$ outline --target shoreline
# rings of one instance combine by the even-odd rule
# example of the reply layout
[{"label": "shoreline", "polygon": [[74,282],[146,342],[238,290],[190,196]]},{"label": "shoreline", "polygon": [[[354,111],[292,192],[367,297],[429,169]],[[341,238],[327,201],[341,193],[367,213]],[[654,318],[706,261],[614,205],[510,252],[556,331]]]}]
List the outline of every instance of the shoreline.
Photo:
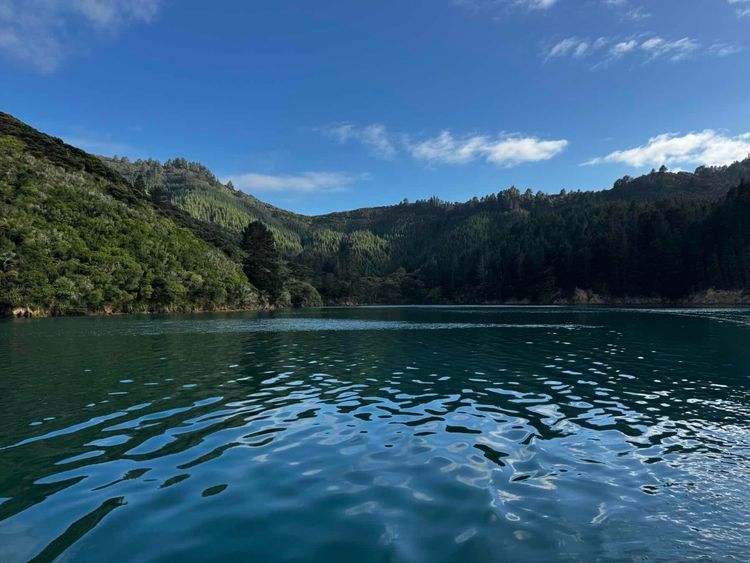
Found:
[{"label": "shoreline", "polygon": [[106,309],[90,311],[80,311],[61,313],[44,309],[37,309],[30,307],[16,307],[0,312],[0,320],[5,319],[59,318],[72,317],[99,317],[145,315],[169,315],[215,313],[250,312],[258,312],[280,310],[277,306],[266,305],[266,306],[239,308],[226,307],[208,308],[180,308],[173,310],[116,311],[111,309]]},{"label": "shoreline", "polygon": [[[633,307],[685,308],[696,307],[739,307],[750,306],[750,295],[739,291],[709,290],[686,298],[674,300],[663,298],[640,298],[636,297],[620,298],[603,297],[593,293],[579,290],[570,298],[547,301],[519,300],[477,302],[452,302],[425,304],[413,303],[357,303],[353,302],[324,304],[323,307],[368,307],[453,306],[457,307],[502,306],[530,307],[551,306],[595,306],[628,308]],[[0,319],[58,318],[65,317],[100,317],[138,315],[175,315],[217,313],[267,312],[294,308],[265,305],[240,308],[225,307],[211,308],[185,308],[173,310],[137,311],[117,311],[109,309],[63,313],[63,314],[50,310],[27,307],[14,307],[0,312]]]}]

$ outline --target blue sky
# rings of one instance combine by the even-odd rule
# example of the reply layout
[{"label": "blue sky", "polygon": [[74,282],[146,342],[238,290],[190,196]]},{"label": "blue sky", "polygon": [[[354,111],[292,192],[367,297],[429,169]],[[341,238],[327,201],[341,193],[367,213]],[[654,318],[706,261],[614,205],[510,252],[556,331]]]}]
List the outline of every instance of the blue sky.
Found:
[{"label": "blue sky", "polygon": [[605,188],[623,174],[636,175],[664,163],[674,170],[730,162],[750,153],[750,0],[258,0],[206,2],[183,0],[0,0],[0,109],[94,153],[165,159],[178,155],[204,163],[220,177],[269,202],[304,213],[316,213],[437,196],[455,202],[513,186],[549,191]]}]

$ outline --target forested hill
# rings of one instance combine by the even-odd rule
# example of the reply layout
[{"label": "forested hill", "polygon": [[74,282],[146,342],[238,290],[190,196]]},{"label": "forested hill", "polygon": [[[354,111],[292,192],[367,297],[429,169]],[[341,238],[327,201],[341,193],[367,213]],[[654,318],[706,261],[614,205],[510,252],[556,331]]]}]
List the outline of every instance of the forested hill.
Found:
[{"label": "forested hill", "polygon": [[0,113],[0,314],[68,314],[72,313],[162,311],[257,307],[264,304],[261,295],[248,281],[240,266],[217,247],[224,235],[198,223],[178,211],[156,208],[147,196],[98,159],[57,139],[40,133],[8,115]]},{"label": "forested hill", "polygon": [[272,230],[281,251],[286,255],[292,255],[301,251],[301,237],[306,231],[310,222],[309,218],[267,204],[250,195],[234,189],[231,183],[224,185],[203,165],[180,158],[175,158],[162,163],[153,159],[132,161],[125,157],[101,158],[111,168],[117,171],[134,186],[138,186],[153,198],[168,202],[200,221],[214,225],[234,235],[239,235],[251,220],[260,220]]},{"label": "forested hill", "polygon": [[[235,233],[243,222],[259,218],[273,230],[290,272],[314,285],[327,303],[549,302],[559,300],[673,301],[694,298],[705,300],[707,290],[723,290],[718,299],[743,299],[741,293],[748,288],[748,247],[745,220],[740,212],[733,225],[719,225],[717,218],[743,207],[737,198],[727,195],[750,176],[750,159],[724,167],[699,167],[694,173],[659,170],[640,177],[617,179],[612,189],[595,192],[574,192],[551,195],[509,189],[463,203],[449,203],[437,199],[309,217],[287,213],[223,185],[203,166],[176,159],[161,165],[152,161],[129,162],[123,159],[108,161],[136,184],[140,175],[149,190],[164,190],[170,201],[194,217]],[[146,170],[154,170],[162,180],[149,185]]]},{"label": "forested hill", "polygon": [[714,199],[726,195],[729,190],[737,186],[745,180],[750,179],[750,154],[748,158],[740,162],[736,162],[728,166],[712,167],[701,166],[692,173],[683,171],[674,173],[667,172],[665,168],[634,178],[627,176],[615,182],[613,189],[600,192],[603,198],[610,201],[617,200],[641,201],[665,199],[671,197],[688,198]]},{"label": "forested hill", "polygon": [[97,158],[36,131],[4,113],[0,118],[0,311],[27,307],[47,312],[124,311],[242,308],[272,305],[332,303],[656,302],[661,303],[747,301],[750,283],[750,159],[725,167],[700,168],[693,173],[659,170],[640,177],[619,179],[610,190],[549,195],[512,188],[459,204],[437,199],[309,217],[279,209],[221,183],[205,166],[178,158],[164,162]]},{"label": "forested hill", "polygon": [[567,192],[563,190],[558,194],[550,195],[528,189],[523,192],[514,187],[463,203],[447,202],[435,198],[410,204],[405,200],[401,205],[357,209],[313,217],[313,223],[322,226],[345,228],[368,228],[387,225],[396,217],[410,214],[414,208],[420,208],[422,214],[430,207],[462,208],[473,210],[496,207],[498,200],[525,202],[543,199],[565,205],[569,204],[623,202],[653,202],[670,199],[716,200],[723,197],[733,188],[750,179],[750,154],[747,159],[727,166],[699,167],[693,172],[670,172],[665,168],[637,177],[626,176],[614,182],[613,188],[597,191],[579,191]]},{"label": "forested hill", "polygon": [[386,280],[347,275],[353,270],[346,245],[341,247],[336,260],[328,259],[321,268],[311,267],[318,277],[314,283],[326,297],[346,301],[349,294],[364,295],[364,301],[455,302],[463,303],[521,301],[536,302],[572,301],[637,302],[712,301],[704,292],[723,289],[719,302],[747,299],[740,294],[750,289],[750,184],[741,184],[717,199],[674,197],[652,201],[607,200],[599,194],[581,193],[553,196],[518,192],[512,189],[472,202],[455,205],[433,200],[382,209],[360,211],[315,218],[314,225],[330,232],[367,233],[386,244],[385,250],[370,255],[384,257],[373,269]]}]

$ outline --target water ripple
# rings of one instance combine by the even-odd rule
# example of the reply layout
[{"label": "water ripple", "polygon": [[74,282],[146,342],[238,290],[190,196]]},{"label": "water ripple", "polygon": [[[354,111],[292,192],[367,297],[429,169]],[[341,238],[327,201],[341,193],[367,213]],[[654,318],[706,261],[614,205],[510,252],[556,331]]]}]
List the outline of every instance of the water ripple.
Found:
[{"label": "water ripple", "polygon": [[[750,362],[742,323],[726,323],[707,330],[704,320],[739,312],[698,314],[541,309],[343,309],[283,314],[279,319],[238,316],[96,320],[81,319],[1,324],[0,352],[11,358],[0,405],[0,560],[13,562],[36,557],[99,561],[114,553],[122,560],[200,560],[211,559],[407,561],[486,560],[600,560],[722,558],[745,559],[749,553],[750,393],[746,377]],[[465,323],[461,317],[487,314],[489,323]]]}]

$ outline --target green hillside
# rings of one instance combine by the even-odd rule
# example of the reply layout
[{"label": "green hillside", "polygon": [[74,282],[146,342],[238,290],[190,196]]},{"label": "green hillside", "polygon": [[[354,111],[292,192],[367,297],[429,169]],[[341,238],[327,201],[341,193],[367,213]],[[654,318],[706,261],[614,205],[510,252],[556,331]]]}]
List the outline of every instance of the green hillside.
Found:
[{"label": "green hillside", "polygon": [[158,311],[251,307],[261,305],[258,293],[248,282],[240,266],[218,249],[154,208],[149,199],[97,159],[56,139],[37,132],[6,114],[0,114],[0,313],[5,314],[24,309],[45,314]]},{"label": "green hillside", "polygon": [[740,162],[736,162],[728,166],[700,167],[693,172],[669,172],[664,169],[635,178],[627,176],[617,181],[612,189],[601,193],[604,198],[611,201],[616,200],[640,201],[665,199],[670,197],[708,199],[715,199],[725,195],[744,180],[750,178],[750,154],[748,158]]},{"label": "green hillside", "polygon": [[32,129],[5,113],[0,116],[0,313],[29,309],[45,313],[167,311],[302,305],[358,303],[447,303],[604,301],[609,302],[699,302],[709,291],[727,301],[746,301],[750,285],[750,159],[724,167],[700,168],[693,173],[658,171],[640,177],[619,179],[609,191],[546,194],[512,188],[458,204],[436,199],[308,217],[279,209],[221,183],[205,166],[177,158],[164,163],[95,157]]},{"label": "green hillside", "polygon": [[302,251],[301,239],[307,230],[309,219],[264,203],[254,197],[223,184],[203,165],[180,158],[171,159],[163,163],[153,160],[138,160],[132,163],[126,158],[102,158],[105,163],[124,177],[132,185],[139,185],[153,198],[163,198],[199,221],[220,227],[237,238],[250,221],[260,220],[271,229],[282,253],[289,257]]},{"label": "green hillside", "polygon": [[[750,189],[742,180],[750,177],[750,159],[725,168],[699,169],[695,174],[659,172],[617,184],[612,190],[549,195],[512,189],[457,205],[434,199],[408,204],[333,214],[313,219],[313,227],[331,232],[367,232],[384,241],[387,255],[380,258],[380,272],[386,273],[373,294],[372,280],[368,275],[350,276],[345,254],[339,250],[333,278],[318,273],[314,283],[325,297],[348,301],[347,292],[363,295],[365,301],[440,302],[471,303],[517,301],[544,302],[575,299],[582,294],[628,301],[685,299],[710,289],[740,292],[750,290],[750,241],[747,236],[750,214],[745,212],[742,196]],[[732,223],[722,223],[717,217],[733,216]]]}]

